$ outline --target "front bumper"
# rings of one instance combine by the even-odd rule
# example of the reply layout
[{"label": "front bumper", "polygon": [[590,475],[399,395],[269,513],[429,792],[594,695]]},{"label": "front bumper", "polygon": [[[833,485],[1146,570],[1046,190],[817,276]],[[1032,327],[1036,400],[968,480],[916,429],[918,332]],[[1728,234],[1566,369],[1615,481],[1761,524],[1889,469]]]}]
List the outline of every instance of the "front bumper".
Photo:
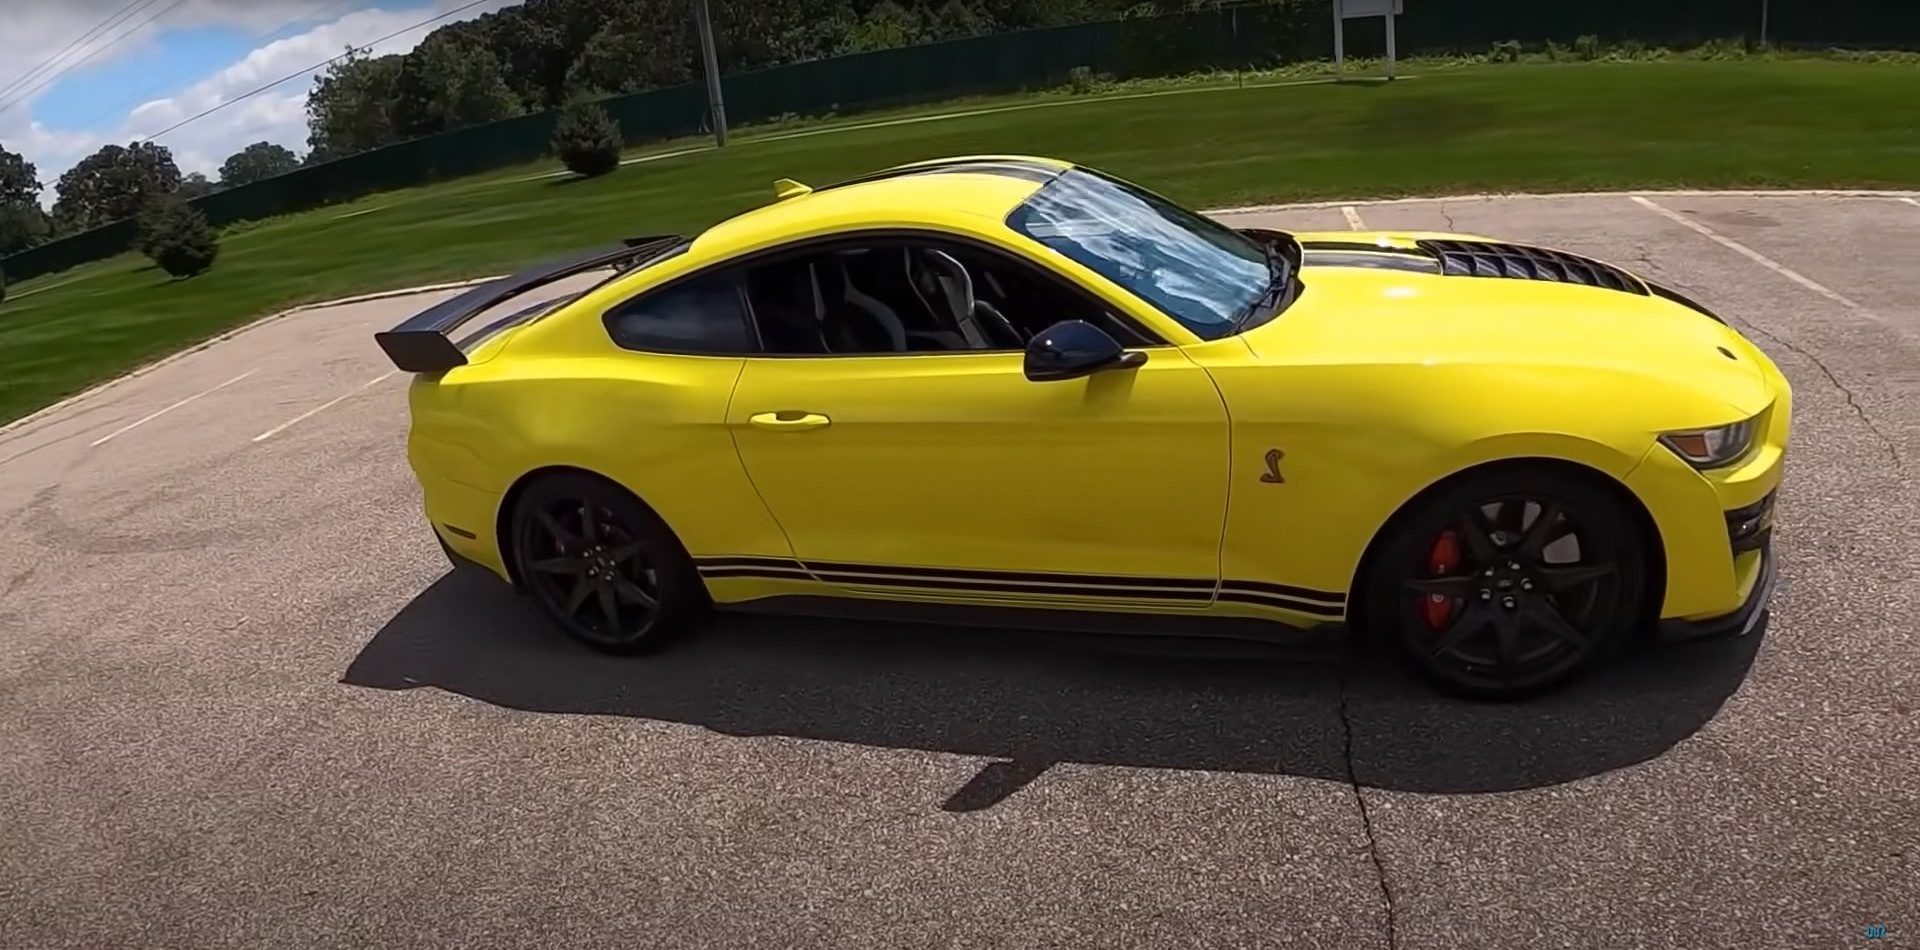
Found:
[{"label": "front bumper", "polygon": [[496,572],[477,561],[461,554],[452,547],[440,530],[434,529],[433,534],[454,572],[484,575],[496,581],[502,580]]},{"label": "front bumper", "polygon": [[1679,641],[1713,637],[1739,637],[1748,635],[1758,628],[1767,616],[1768,606],[1776,581],[1775,559],[1768,542],[1763,541],[1752,551],[1757,560],[1750,589],[1740,606],[1732,612],[1717,616],[1689,619],[1674,618],[1660,621],[1658,631],[1661,641]]}]

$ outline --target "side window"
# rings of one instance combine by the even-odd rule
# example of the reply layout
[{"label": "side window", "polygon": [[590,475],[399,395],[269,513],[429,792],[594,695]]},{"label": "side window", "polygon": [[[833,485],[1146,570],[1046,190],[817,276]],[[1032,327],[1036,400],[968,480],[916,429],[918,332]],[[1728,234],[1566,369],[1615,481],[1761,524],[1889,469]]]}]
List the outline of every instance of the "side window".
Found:
[{"label": "side window", "polygon": [[1153,338],[1112,312],[1103,302],[1058,277],[1047,274],[1034,265],[997,254],[968,248],[952,251],[969,272],[974,298],[975,319],[984,327],[999,327],[1011,331],[1000,336],[1018,339],[1020,347],[1048,327],[1064,320],[1083,320],[1101,328],[1125,347],[1160,345],[1163,341]]},{"label": "side window", "polygon": [[725,355],[747,354],[758,349],[731,272],[705,274],[639,295],[610,309],[605,315],[605,324],[614,342],[623,348],[646,351]]},{"label": "side window", "polygon": [[1021,350],[1036,333],[1059,320],[1083,319],[1104,327],[1126,346],[1156,343],[1108,313],[1096,300],[1022,263],[956,243],[898,240],[833,246],[751,267],[746,273],[746,288],[765,353],[788,355],[840,355]]}]

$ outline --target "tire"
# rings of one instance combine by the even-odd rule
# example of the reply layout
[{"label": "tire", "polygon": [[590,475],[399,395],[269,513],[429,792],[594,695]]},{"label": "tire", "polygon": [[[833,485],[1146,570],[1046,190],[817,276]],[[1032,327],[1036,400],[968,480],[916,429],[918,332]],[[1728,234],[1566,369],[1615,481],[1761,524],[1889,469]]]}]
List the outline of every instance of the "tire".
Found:
[{"label": "tire", "polygon": [[540,478],[520,492],[511,516],[513,568],[522,588],[564,633],[599,650],[631,654],[656,647],[693,627],[711,603],[688,554],[667,525],[631,493],[606,480],[581,473],[560,473]]},{"label": "tire", "polygon": [[1604,484],[1554,466],[1530,465],[1488,469],[1445,483],[1395,518],[1364,579],[1364,618],[1375,634],[1391,643],[1426,678],[1444,692],[1475,699],[1514,700],[1544,693],[1583,675],[1630,639],[1642,616],[1649,543],[1637,513]]}]

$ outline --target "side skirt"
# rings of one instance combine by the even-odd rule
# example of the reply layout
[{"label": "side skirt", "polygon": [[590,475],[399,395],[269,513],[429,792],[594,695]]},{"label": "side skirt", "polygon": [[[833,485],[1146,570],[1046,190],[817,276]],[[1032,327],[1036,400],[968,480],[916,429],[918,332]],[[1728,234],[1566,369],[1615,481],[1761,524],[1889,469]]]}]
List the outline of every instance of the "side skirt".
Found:
[{"label": "side skirt", "polygon": [[982,626],[1250,640],[1286,644],[1326,641],[1326,628],[1345,618],[1345,594],[1262,582],[1203,579],[865,565],[747,556],[713,556],[694,559],[702,579],[731,588],[732,598],[715,593],[720,608],[765,613],[791,613]]},{"label": "side skirt", "polygon": [[715,603],[717,609],[738,613],[1029,630],[1067,633],[1254,642],[1288,648],[1320,649],[1339,642],[1345,630],[1344,623],[1300,627],[1275,619],[1194,614],[1138,613],[1056,607],[1028,607],[836,596],[828,594],[786,594],[728,603]]}]

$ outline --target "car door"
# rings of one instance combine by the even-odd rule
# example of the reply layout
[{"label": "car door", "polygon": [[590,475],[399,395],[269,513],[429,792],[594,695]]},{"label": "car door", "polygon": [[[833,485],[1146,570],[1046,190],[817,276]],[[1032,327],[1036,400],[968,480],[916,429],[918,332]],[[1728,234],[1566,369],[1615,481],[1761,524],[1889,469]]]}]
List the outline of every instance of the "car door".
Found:
[{"label": "car door", "polygon": [[[884,588],[1013,601],[1115,601],[1197,607],[1211,601],[1226,503],[1228,452],[1226,412],[1208,375],[1174,346],[1147,346],[1145,364],[1062,381],[1032,382],[1023,374],[1023,352],[1011,338],[992,339],[977,326],[942,325],[938,286],[916,294],[914,278],[889,279],[892,255],[924,252],[932,242],[899,241],[878,245],[837,245],[758,265],[746,274],[745,287],[767,353],[747,359],[729,407],[728,421],[747,472],[805,566],[818,576],[852,588]],[[1097,317],[1098,302],[1089,297],[1058,312],[1058,319]],[[865,330],[835,326],[858,317]]]}]

